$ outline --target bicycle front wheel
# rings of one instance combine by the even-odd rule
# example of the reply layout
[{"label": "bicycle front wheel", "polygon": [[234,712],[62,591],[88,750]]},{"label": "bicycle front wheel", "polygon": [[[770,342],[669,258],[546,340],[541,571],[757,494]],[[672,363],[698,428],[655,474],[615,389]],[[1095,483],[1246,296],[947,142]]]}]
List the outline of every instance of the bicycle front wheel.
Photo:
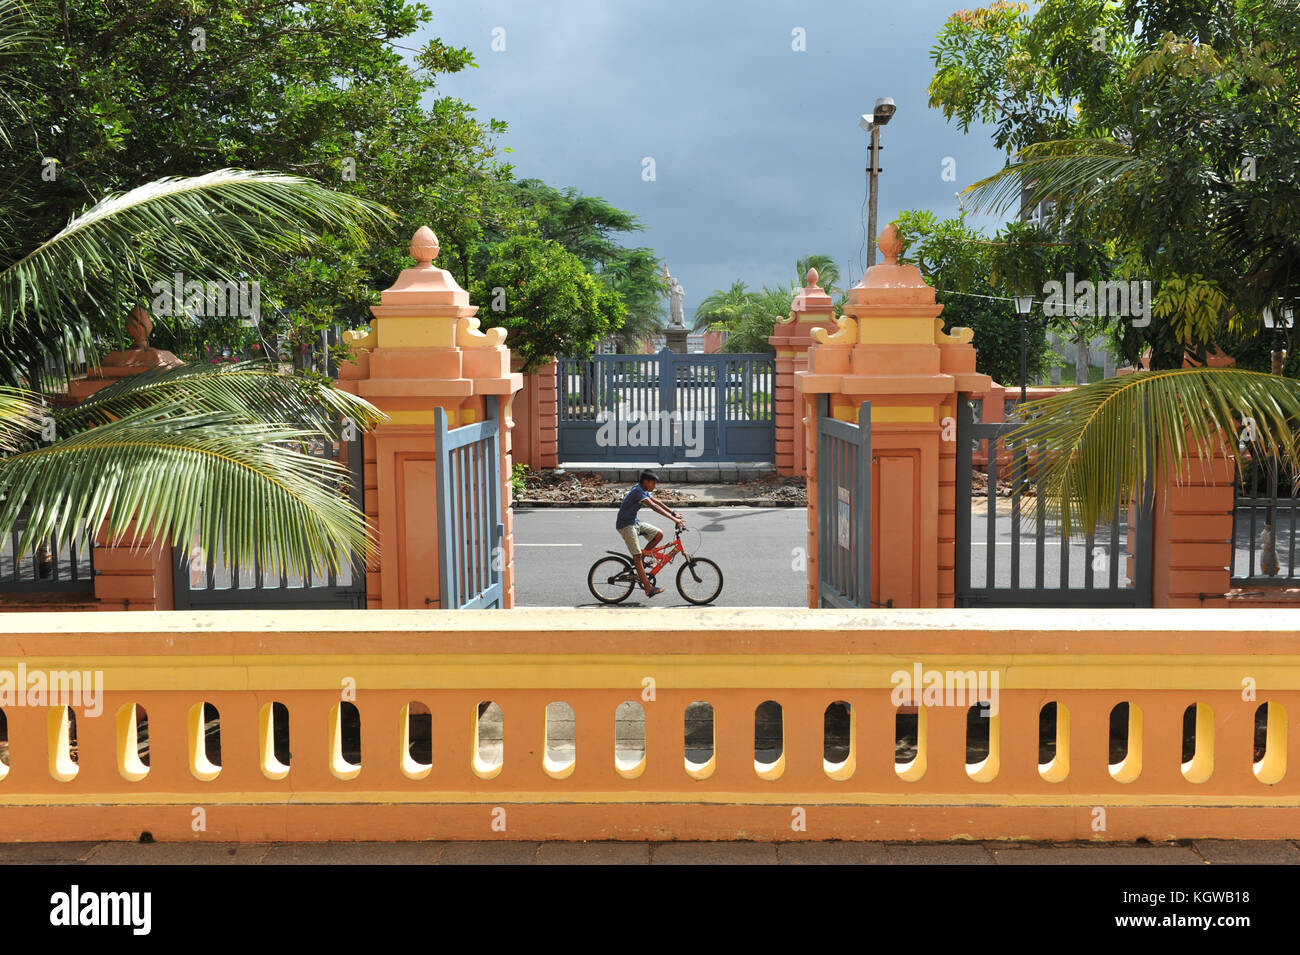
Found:
[{"label": "bicycle front wheel", "polygon": [[632,592],[635,586],[635,571],[625,560],[611,556],[597,561],[589,571],[588,584],[590,592],[598,601],[608,604],[616,604],[626,599]]},{"label": "bicycle front wheel", "polygon": [[723,575],[717,564],[711,560],[703,558],[693,558],[684,563],[677,573],[676,586],[682,597],[690,603],[698,605],[710,604],[720,594],[723,584]]}]

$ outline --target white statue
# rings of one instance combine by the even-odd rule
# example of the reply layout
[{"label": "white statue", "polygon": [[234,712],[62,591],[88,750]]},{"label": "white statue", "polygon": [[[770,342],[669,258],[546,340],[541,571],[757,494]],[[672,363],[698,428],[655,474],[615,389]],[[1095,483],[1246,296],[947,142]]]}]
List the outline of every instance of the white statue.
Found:
[{"label": "white statue", "polygon": [[674,327],[684,327],[684,309],[683,305],[684,291],[682,287],[675,278],[670,275],[668,268],[665,263],[665,280],[669,288],[670,296],[670,324]]}]

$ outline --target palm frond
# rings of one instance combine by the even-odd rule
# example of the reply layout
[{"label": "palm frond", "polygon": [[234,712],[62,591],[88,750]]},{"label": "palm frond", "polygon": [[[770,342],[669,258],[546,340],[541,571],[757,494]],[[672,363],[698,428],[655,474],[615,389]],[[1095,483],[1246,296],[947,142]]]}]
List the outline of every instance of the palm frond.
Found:
[{"label": "palm frond", "polygon": [[[1130,500],[1158,481],[1183,482],[1184,460],[1193,459],[1206,468],[1215,456],[1228,454],[1239,463],[1249,454],[1297,463],[1297,434],[1300,429],[1300,380],[1232,368],[1187,368],[1135,373],[1090,384],[1065,393],[1017,407],[1011,419],[1022,422],[1005,440],[1026,450],[1036,458],[1038,496],[1043,500],[1046,517],[1060,521],[1063,535],[1094,530]],[[1251,438],[1248,450],[1239,445],[1238,428],[1248,418],[1241,439]]]},{"label": "palm frond", "polygon": [[55,415],[61,435],[108,423],[159,403],[179,403],[194,414],[206,412],[235,414],[245,422],[273,424],[287,422],[327,434],[336,434],[341,420],[349,419],[358,430],[366,430],[383,420],[384,415],[368,402],[319,379],[281,374],[266,362],[246,362],[218,367],[186,364],[170,369],[152,370],[112,384],[76,406],[58,410]]},{"label": "palm frond", "polygon": [[43,407],[36,396],[15,388],[0,386],[0,450],[7,451],[18,447],[40,427],[45,416]]},{"label": "palm frond", "polygon": [[162,403],[38,449],[18,452],[0,460],[0,535],[26,521],[16,551],[22,553],[44,538],[67,540],[85,527],[104,528],[108,538],[138,545],[150,539],[176,545],[196,540],[206,551],[273,574],[286,570],[302,575],[314,567],[337,568],[371,546],[363,516],[341,490],[348,476],[338,463],[304,453],[302,444],[320,436],[312,430],[249,422],[230,412],[187,414],[183,401]]},{"label": "palm frond", "polygon": [[118,195],[111,195],[73,218],[64,229],[0,271],[0,321],[7,327],[19,324],[50,330],[85,324],[80,313],[86,306],[105,312],[116,306],[122,289],[169,282],[174,272],[230,280],[262,271],[272,256],[305,249],[324,232],[338,232],[358,241],[393,216],[385,207],[327,189],[309,180],[280,174],[226,169],[195,177],[162,179]]},{"label": "palm frond", "polygon": [[1017,153],[1017,160],[996,173],[974,183],[961,194],[970,197],[972,211],[1003,214],[1010,208],[1033,207],[1050,199],[1067,197],[1074,208],[1082,210],[1100,198],[1112,186],[1144,169],[1147,163],[1124,145],[1105,140],[1085,139],[1049,141],[1032,145]]}]

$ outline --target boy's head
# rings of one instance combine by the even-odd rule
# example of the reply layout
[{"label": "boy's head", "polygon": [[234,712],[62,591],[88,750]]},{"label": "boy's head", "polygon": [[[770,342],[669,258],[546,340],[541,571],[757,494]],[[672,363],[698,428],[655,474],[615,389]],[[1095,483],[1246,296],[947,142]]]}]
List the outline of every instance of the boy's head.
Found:
[{"label": "boy's head", "polygon": [[656,473],[648,470],[641,471],[639,483],[645,490],[650,491],[654,490],[658,479]]}]

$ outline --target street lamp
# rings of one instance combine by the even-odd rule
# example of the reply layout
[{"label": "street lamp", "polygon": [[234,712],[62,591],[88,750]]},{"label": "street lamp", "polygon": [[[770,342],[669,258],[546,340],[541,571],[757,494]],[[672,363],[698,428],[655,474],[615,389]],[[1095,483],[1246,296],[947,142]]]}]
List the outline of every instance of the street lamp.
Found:
[{"label": "street lamp", "polygon": [[892,98],[882,97],[877,100],[872,114],[862,114],[859,123],[860,127],[870,134],[870,157],[867,172],[869,176],[869,243],[867,264],[869,268],[876,263],[876,236],[878,185],[878,174],[882,171],[879,167],[880,135],[880,128],[889,122],[896,111],[896,106]]},{"label": "street lamp", "polygon": [[1027,376],[1027,320],[1032,310],[1033,298],[1032,294],[1022,294],[1014,296],[1014,305],[1019,321],[1020,353],[1020,401],[1022,406],[1026,400]]}]

